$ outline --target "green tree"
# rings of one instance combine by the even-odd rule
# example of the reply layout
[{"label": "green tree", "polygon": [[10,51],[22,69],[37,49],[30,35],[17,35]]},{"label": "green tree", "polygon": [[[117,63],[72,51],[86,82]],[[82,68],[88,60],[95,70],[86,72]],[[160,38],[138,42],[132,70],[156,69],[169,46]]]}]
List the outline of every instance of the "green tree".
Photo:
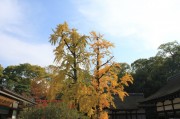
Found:
[{"label": "green tree", "polygon": [[158,49],[159,49],[158,54],[157,52],[157,56],[160,56],[164,58],[165,60],[164,64],[164,68],[168,69],[167,70],[167,72],[166,72],[168,76],[171,76],[179,72],[180,70],[180,45],[177,41],[172,41],[174,42],[170,42],[160,45]]},{"label": "green tree", "polygon": [[157,91],[160,87],[165,84],[166,80],[165,75],[163,73],[164,70],[162,66],[163,66],[164,60],[162,57],[155,56],[148,59],[141,59],[137,60],[131,65],[133,70],[133,74],[132,74],[135,80],[134,79],[134,83],[128,90],[127,88],[128,92],[132,91],[139,92],[143,92],[145,94],[145,98],[146,97],[152,94]]},{"label": "green tree", "polygon": [[167,57],[170,57],[175,58],[178,54],[179,56],[180,48],[180,44],[176,41],[172,41],[174,42],[170,42],[163,44],[161,44],[158,49],[160,50],[158,52],[157,55],[165,58]]},{"label": "green tree", "polygon": [[2,85],[3,81],[3,69],[4,69],[1,65],[0,63],[0,85]]},{"label": "green tree", "polygon": [[144,93],[146,97],[152,94],[162,87],[167,81],[167,78],[179,72],[180,70],[180,46],[178,42],[174,41],[175,42],[171,42],[163,44],[159,46],[157,55],[153,57],[151,57],[147,59],[139,59],[135,61],[131,64],[132,70],[132,74],[135,80],[134,79],[134,84],[127,88],[125,89],[129,92],[142,92]]},{"label": "green tree", "polygon": [[46,77],[47,75],[44,68],[41,67],[36,65],[32,65],[27,63],[18,65],[12,66],[10,66],[6,67],[3,71],[3,76],[5,80],[6,87],[20,94],[30,95],[31,91],[30,90],[31,80],[35,80],[33,79],[41,77]]},{"label": "green tree", "polygon": [[66,104],[62,102],[58,103],[54,103],[56,104],[52,103],[49,104],[45,107],[38,107],[34,108],[34,107],[26,109],[26,107],[22,112],[21,110],[19,117],[17,118],[22,119],[89,119],[88,117],[83,115],[83,114],[79,112],[76,109],[72,108],[68,108],[70,107]]},{"label": "green tree", "polygon": [[118,75],[119,78],[123,77],[126,73],[129,73],[130,75],[131,71],[131,66],[129,64],[125,63],[119,63],[120,67],[120,73]]}]

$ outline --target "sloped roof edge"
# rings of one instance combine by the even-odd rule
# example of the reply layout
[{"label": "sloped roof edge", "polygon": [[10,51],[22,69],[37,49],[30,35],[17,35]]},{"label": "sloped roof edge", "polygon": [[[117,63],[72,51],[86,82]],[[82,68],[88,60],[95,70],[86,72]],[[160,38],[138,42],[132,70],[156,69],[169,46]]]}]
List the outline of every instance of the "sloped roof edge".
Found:
[{"label": "sloped roof edge", "polygon": [[160,89],[155,93],[148,97],[143,101],[141,101],[143,102],[141,103],[155,100],[169,96],[174,95],[178,93],[180,93],[180,73],[177,74],[172,76],[167,79],[167,84]]},{"label": "sloped roof edge", "polygon": [[3,86],[0,86],[0,93],[1,93],[16,100],[28,102],[32,104],[36,104],[32,99],[26,98],[21,95],[18,94],[12,91],[11,91]]}]

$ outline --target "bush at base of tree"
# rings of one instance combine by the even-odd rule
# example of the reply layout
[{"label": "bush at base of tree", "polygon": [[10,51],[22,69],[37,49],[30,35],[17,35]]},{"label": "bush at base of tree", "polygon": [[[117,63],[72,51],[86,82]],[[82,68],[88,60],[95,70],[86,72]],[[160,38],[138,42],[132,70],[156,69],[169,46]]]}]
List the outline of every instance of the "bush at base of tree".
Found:
[{"label": "bush at base of tree", "polygon": [[88,117],[83,114],[79,112],[75,109],[70,109],[70,107],[66,105],[67,104],[60,102],[62,103],[50,104],[48,106],[44,107],[40,107],[36,108],[34,107],[26,109],[21,112],[19,116],[19,119],[88,119]]}]

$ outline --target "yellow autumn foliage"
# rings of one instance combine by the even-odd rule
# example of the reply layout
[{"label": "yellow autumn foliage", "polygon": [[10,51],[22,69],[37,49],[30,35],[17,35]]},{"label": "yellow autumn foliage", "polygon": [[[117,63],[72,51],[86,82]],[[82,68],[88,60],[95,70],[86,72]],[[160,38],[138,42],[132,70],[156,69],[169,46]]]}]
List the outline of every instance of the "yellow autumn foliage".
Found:
[{"label": "yellow autumn foliage", "polygon": [[[110,108],[111,105],[115,107],[114,102],[114,95],[118,95],[121,100],[123,100],[125,96],[129,95],[124,91],[124,85],[128,86],[128,83],[132,83],[133,81],[133,79],[131,75],[127,74],[119,79],[118,74],[120,71],[120,65],[117,63],[111,61],[113,57],[109,55],[111,54],[109,50],[109,48],[113,47],[114,45],[111,43],[103,39],[103,36],[99,34],[98,35],[94,32],[91,32],[92,44],[90,44],[91,47],[93,52],[91,56],[94,57],[91,59],[95,59],[92,62],[92,63],[95,67],[93,76],[91,80],[93,86],[98,96],[97,99],[98,101],[96,106],[95,109],[94,117],[100,119],[108,119],[108,113],[105,111],[103,110],[106,108]],[[107,61],[106,62],[102,62],[105,61],[105,57]]]},{"label": "yellow autumn foliage", "polygon": [[108,113],[104,111],[102,112],[101,113],[99,119],[108,119]]},{"label": "yellow autumn foliage", "polygon": [[[55,32],[50,36],[50,41],[52,45],[57,45],[54,51],[55,53],[55,59],[56,63],[60,65],[60,70],[57,71],[52,79],[49,92],[49,99],[55,99],[58,94],[62,94],[61,98],[64,102],[73,106],[80,111],[86,113],[90,117],[94,119],[108,119],[108,113],[104,109],[110,108],[111,105],[115,107],[114,100],[114,95],[118,95],[122,101],[127,94],[124,90],[124,86],[128,86],[128,83],[132,83],[133,79],[131,75],[127,74],[119,79],[118,75],[120,71],[120,65],[112,61],[113,57],[109,49],[115,46],[112,43],[104,39],[102,35],[95,32],[91,32],[91,36],[89,37],[91,42],[87,43],[86,36],[82,36],[74,29],[69,29],[67,23],[65,23],[57,26],[56,30],[52,31]],[[86,52],[87,46],[89,44],[90,51]],[[93,72],[88,71],[91,63],[91,69],[93,69]]]}]

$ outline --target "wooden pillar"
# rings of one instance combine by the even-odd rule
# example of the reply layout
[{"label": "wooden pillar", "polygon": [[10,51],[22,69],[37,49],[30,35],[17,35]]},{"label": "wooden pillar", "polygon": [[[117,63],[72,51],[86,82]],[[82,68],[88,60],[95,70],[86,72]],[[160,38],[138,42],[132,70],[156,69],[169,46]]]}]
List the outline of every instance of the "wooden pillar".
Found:
[{"label": "wooden pillar", "polygon": [[174,106],[173,99],[171,101],[173,112],[173,117],[175,117],[176,113],[175,108],[174,110]]},{"label": "wooden pillar", "polygon": [[114,119],[116,119],[117,118],[116,111],[114,113]]},{"label": "wooden pillar", "polygon": [[132,111],[130,111],[130,118],[132,119]]},{"label": "wooden pillar", "polygon": [[137,110],[136,111],[136,119],[138,119]]},{"label": "wooden pillar", "polygon": [[165,117],[165,119],[167,119],[167,114],[165,109],[164,100],[163,102],[163,109]]},{"label": "wooden pillar", "polygon": [[126,115],[126,119],[128,119],[127,111],[125,111]]},{"label": "wooden pillar", "polygon": [[112,119],[114,119],[114,113],[112,109]]},{"label": "wooden pillar", "polygon": [[159,119],[159,114],[157,110],[157,101],[155,104],[155,112],[156,110],[155,114],[156,112],[155,117],[157,119]]}]

